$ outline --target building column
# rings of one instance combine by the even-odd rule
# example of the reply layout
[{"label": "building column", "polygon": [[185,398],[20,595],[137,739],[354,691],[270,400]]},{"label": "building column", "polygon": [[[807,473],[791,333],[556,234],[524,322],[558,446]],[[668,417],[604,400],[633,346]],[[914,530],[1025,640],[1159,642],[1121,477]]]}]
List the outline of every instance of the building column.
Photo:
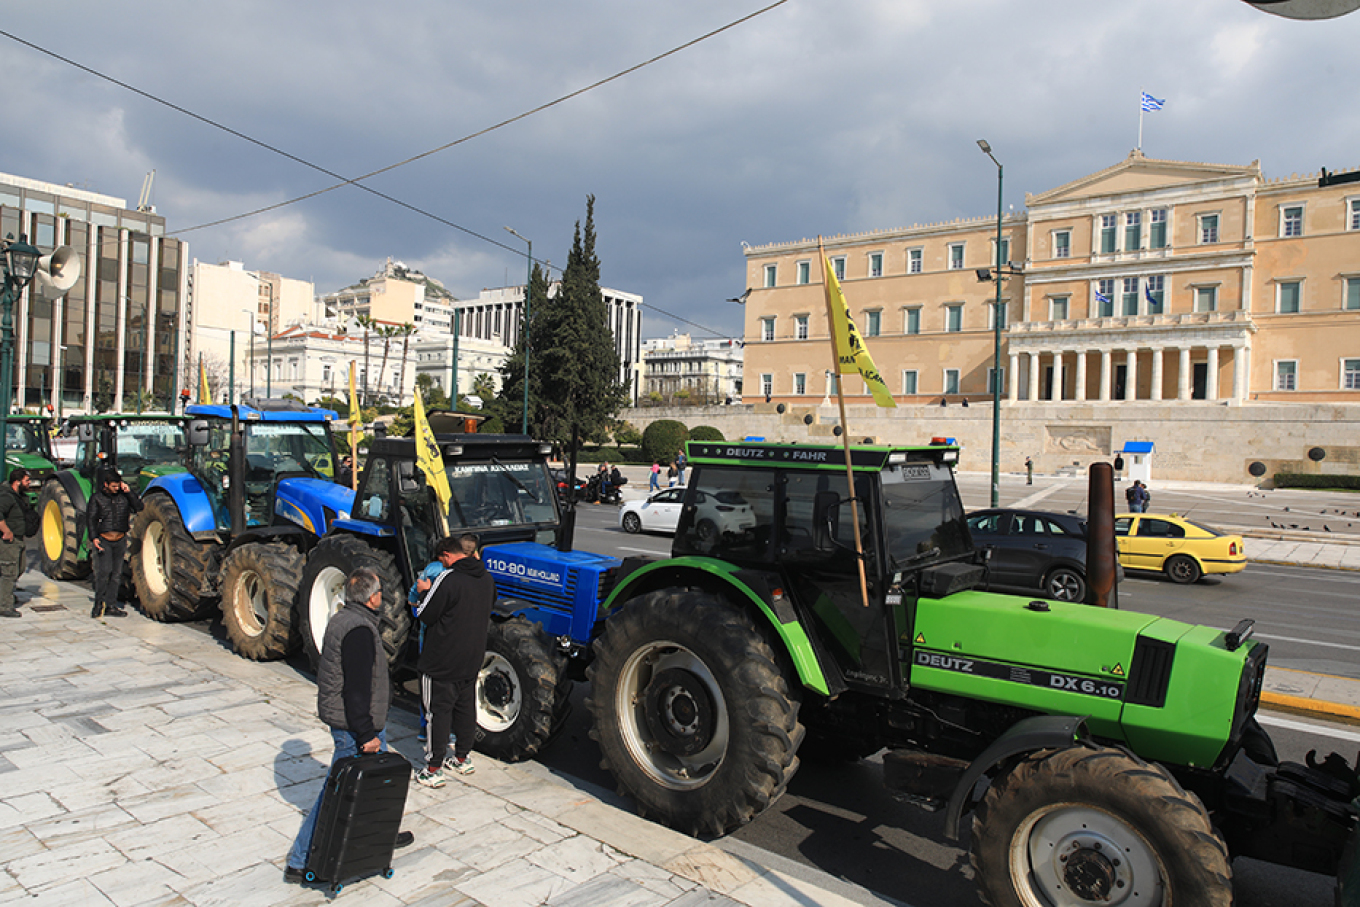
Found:
[{"label": "building column", "polygon": [[1177,400],[1189,400],[1191,396],[1191,378],[1192,374],[1191,361],[1191,349],[1183,346],[1179,351],[1179,367]]},{"label": "building column", "polygon": [[1207,354],[1206,399],[1215,402],[1218,398],[1218,382],[1217,378],[1218,366],[1218,347],[1208,347]]},{"label": "building column", "polygon": [[1038,402],[1039,398],[1039,377],[1041,365],[1041,358],[1039,352],[1033,352],[1029,354],[1030,369],[1029,374],[1029,400],[1032,402]]},{"label": "building column", "polygon": [[1075,386],[1074,399],[1079,402],[1084,402],[1086,398],[1087,372],[1087,350],[1077,350],[1076,359]]},{"label": "building column", "polygon": [[1159,402],[1162,398],[1163,370],[1163,349],[1159,347],[1153,347],[1152,353],[1151,392],[1150,399]]},{"label": "building column", "polygon": [[1007,399],[1012,402],[1019,400],[1019,354],[1015,352],[1010,352],[1009,357],[1008,390]]},{"label": "building column", "polygon": [[1108,402],[1111,396],[1112,370],[1112,354],[1110,349],[1101,349],[1100,385],[1099,398],[1101,402]]},{"label": "building column", "polygon": [[1126,352],[1126,382],[1124,400],[1129,401],[1137,400],[1137,351],[1135,347]]},{"label": "building column", "polygon": [[1062,402],[1064,398],[1064,351],[1055,351],[1054,356],[1054,362],[1053,383],[1051,397],[1052,402]]},{"label": "building column", "polygon": [[1230,400],[1233,405],[1242,403],[1246,395],[1244,362],[1246,350],[1245,346],[1235,346],[1233,350],[1233,378],[1232,391]]}]

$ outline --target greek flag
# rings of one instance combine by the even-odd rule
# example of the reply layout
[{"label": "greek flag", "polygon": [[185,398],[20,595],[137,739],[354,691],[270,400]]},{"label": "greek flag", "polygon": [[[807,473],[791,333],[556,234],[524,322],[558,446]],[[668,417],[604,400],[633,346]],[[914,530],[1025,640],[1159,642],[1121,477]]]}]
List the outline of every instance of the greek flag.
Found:
[{"label": "greek flag", "polygon": [[1111,304],[1111,298],[1102,293],[1098,288],[1095,292],[1095,296],[1098,302],[1105,304]]},{"label": "greek flag", "polygon": [[1142,92],[1141,99],[1141,111],[1154,111],[1162,109],[1165,99],[1157,99],[1146,92]]}]

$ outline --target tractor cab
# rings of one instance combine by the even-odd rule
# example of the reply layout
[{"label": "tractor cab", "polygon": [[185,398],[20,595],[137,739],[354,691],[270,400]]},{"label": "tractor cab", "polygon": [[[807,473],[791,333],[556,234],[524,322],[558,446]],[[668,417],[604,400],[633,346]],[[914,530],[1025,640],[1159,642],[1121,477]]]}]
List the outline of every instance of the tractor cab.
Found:
[{"label": "tractor cab", "polygon": [[96,481],[98,471],[106,467],[117,468],[132,488],[140,494],[155,477],[186,471],[185,461],[188,450],[185,437],[185,417],[161,414],[110,414],[73,417],[68,421],[77,438],[74,470],[83,479],[86,490]]},{"label": "tractor cab", "polygon": [[45,416],[23,415],[11,415],[7,417],[4,444],[4,452],[7,471],[24,467],[29,473],[33,482],[29,494],[31,502],[36,502],[38,491],[42,485],[55,472],[51,441],[52,420]]}]

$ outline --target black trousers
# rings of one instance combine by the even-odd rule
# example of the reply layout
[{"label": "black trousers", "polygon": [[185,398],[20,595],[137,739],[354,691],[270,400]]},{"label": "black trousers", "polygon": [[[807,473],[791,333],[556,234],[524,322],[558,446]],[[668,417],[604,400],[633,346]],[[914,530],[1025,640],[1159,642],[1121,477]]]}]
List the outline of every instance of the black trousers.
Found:
[{"label": "black trousers", "polygon": [[129,538],[125,535],[115,542],[100,538],[101,549],[92,549],[91,559],[93,572],[94,604],[101,611],[118,607],[118,596],[123,564],[125,559]]},{"label": "black trousers", "polygon": [[450,730],[455,736],[454,755],[464,759],[472,750],[476,732],[476,678],[456,681],[439,679],[422,674],[421,683],[423,704],[428,718],[426,753],[427,765],[434,768],[441,767],[447,754]]}]

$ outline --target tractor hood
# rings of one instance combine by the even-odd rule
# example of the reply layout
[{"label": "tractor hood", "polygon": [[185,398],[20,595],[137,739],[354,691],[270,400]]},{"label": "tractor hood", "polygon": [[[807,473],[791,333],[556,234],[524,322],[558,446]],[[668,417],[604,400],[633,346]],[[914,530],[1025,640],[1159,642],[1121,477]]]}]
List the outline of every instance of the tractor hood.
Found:
[{"label": "tractor hood", "polygon": [[348,518],[354,503],[355,493],[349,488],[331,481],[312,478],[294,477],[280,481],[274,507],[276,516],[286,519],[319,536],[326,532],[333,520],[337,518]]}]

